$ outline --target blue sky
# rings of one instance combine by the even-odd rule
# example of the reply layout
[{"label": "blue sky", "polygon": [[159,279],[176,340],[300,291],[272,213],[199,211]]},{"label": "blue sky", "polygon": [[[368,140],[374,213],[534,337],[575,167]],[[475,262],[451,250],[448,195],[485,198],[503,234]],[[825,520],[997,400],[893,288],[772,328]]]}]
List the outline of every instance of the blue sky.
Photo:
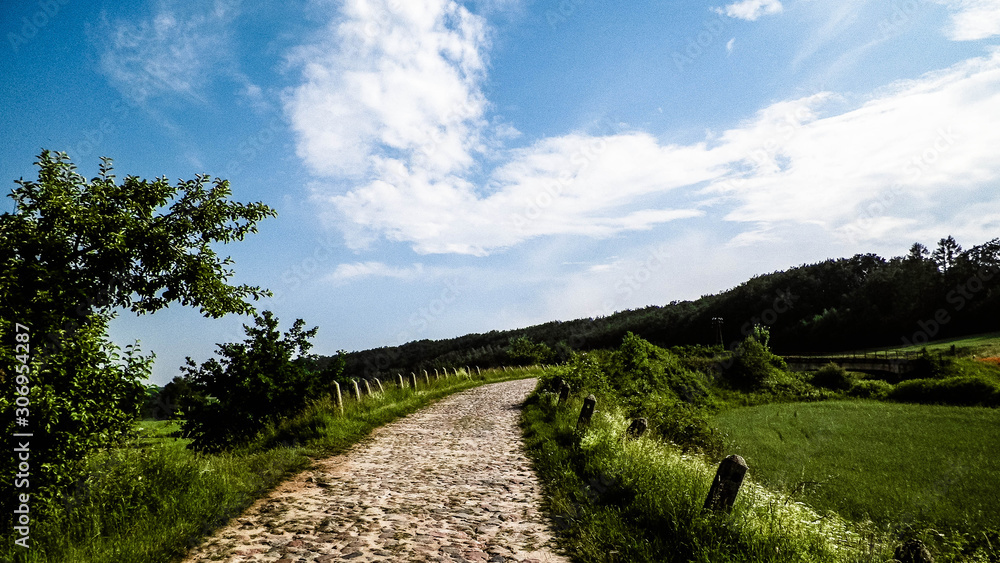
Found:
[{"label": "blue sky", "polygon": [[[733,287],[753,275],[859,252],[900,255],[916,240],[930,246],[949,233],[969,247],[1000,234],[1000,0],[771,0],[607,3],[590,0],[376,0],[263,2],[95,1],[48,0],[0,6],[4,56],[0,58],[0,181],[35,177],[34,158],[43,148],[68,152],[85,176],[95,175],[100,156],[113,157],[117,174],[188,179],[199,173],[230,179],[237,201],[264,201],[279,212],[246,241],[219,250],[235,259],[236,282],[265,286],[276,293],[259,307],[274,310],[286,328],[297,317],[320,327],[314,351],[325,354],[584,317],[691,298]],[[143,318],[125,314],[114,322],[111,336],[122,345],[137,340],[157,354],[153,382],[166,383],[188,355],[200,363],[212,355],[216,343],[242,339],[243,317],[208,320],[178,305]]]}]

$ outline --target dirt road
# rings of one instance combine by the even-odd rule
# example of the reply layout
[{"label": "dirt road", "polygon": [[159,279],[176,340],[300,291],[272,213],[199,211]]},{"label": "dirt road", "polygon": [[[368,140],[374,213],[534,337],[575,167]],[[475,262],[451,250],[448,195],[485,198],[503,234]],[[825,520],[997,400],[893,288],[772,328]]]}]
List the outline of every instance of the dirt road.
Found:
[{"label": "dirt road", "polygon": [[569,559],[554,553],[547,522],[538,511],[540,489],[526,457],[521,453],[517,405],[532,391],[535,379],[490,384],[451,396],[423,410],[375,431],[369,439],[341,455],[326,459],[282,485],[188,555],[184,562],[218,561],[253,562],[414,561],[565,562]]}]

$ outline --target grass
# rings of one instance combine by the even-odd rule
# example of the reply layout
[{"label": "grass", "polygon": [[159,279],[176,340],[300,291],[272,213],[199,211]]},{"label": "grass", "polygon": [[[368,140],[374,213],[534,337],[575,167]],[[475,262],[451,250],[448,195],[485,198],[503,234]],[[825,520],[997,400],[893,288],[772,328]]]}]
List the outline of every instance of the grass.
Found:
[{"label": "grass", "polygon": [[[1000,331],[976,335],[931,341],[925,344],[903,345],[870,349],[866,352],[884,352],[917,353],[925,349],[931,353],[948,353],[954,344],[957,356],[1000,357]],[[845,356],[851,356],[852,351],[840,354],[829,354],[830,357]]]},{"label": "grass", "polygon": [[869,520],[900,533],[932,529],[938,555],[947,560],[964,560],[982,542],[984,553],[1000,554],[990,542],[1000,528],[1000,514],[995,507],[1000,494],[1000,459],[995,455],[1000,448],[1000,411],[986,408],[897,404],[863,401],[835,401],[815,403],[773,404],[737,409],[721,413],[713,420],[726,437],[729,449],[745,458],[755,479],[823,511],[833,511],[854,521]]},{"label": "grass", "polygon": [[162,563],[179,560],[186,552],[293,473],[308,467],[312,459],[337,454],[367,436],[373,429],[418,410],[450,394],[486,383],[529,377],[533,372],[519,370],[512,372],[486,371],[483,379],[451,378],[424,384],[416,391],[388,386],[385,393],[356,401],[345,399],[343,413],[327,398],[316,402],[299,415],[263,432],[254,444],[237,451],[213,455],[198,454],[185,448],[186,441],[171,436],[180,426],[171,421],[140,421],[140,436],[130,447],[104,452],[90,459],[86,478],[81,480],[47,519],[32,523],[30,550],[16,549],[8,541],[0,551],[0,559],[22,562],[97,562]]},{"label": "grass", "polygon": [[874,528],[851,525],[835,515],[820,515],[800,503],[790,502],[750,479],[744,486],[731,513],[712,513],[701,510],[716,468],[700,455],[685,455],[677,446],[648,437],[628,441],[623,438],[628,422],[617,406],[600,403],[590,428],[578,434],[574,429],[582,401],[579,396],[559,407],[553,393],[541,392],[530,397],[521,416],[527,451],[544,484],[547,509],[561,528],[561,544],[575,560],[591,562],[837,562],[886,561],[892,558],[887,536]]}]

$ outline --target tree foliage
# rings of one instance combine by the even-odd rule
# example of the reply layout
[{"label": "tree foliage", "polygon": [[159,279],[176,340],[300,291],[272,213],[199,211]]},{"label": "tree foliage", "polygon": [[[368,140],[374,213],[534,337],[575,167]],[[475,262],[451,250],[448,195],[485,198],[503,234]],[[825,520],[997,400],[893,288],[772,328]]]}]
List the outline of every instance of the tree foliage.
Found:
[{"label": "tree foliage", "polygon": [[198,366],[188,357],[184,375],[199,398],[185,403],[184,433],[193,439],[191,448],[204,451],[216,451],[246,443],[268,424],[302,409],[310,399],[318,397],[323,390],[323,380],[315,367],[313,358],[307,354],[312,345],[308,340],[315,336],[318,326],[304,331],[304,321],[299,318],[283,336],[278,330],[278,319],[268,310],[255,317],[255,327],[243,325],[248,338],[242,343],[218,344],[217,352],[222,360],[211,359]]},{"label": "tree foliage", "polygon": [[[126,437],[146,393],[140,382],[148,377],[152,356],[142,356],[137,345],[126,347],[125,354],[107,338],[108,324],[120,309],[149,314],[174,302],[197,307],[206,316],[254,312],[247,300],[270,294],[258,287],[229,285],[231,259],[217,257],[211,245],[241,240],[247,233],[256,232],[256,222],[276,213],[262,203],[244,204],[227,200],[231,192],[227,181],[201,176],[172,185],[164,178],[145,180],[129,176],[117,182],[110,159],[102,159],[99,175],[89,181],[77,172],[65,153],[43,152],[38,156],[38,180],[18,180],[10,196],[15,201],[15,212],[0,214],[0,372],[3,376],[0,400],[5,434],[32,432],[30,489],[36,498],[55,498],[74,478],[88,452],[115,444]],[[31,343],[29,412],[27,428],[16,423],[13,408],[15,322],[29,328]],[[3,458],[0,492],[6,502],[11,499],[15,456]]]}]

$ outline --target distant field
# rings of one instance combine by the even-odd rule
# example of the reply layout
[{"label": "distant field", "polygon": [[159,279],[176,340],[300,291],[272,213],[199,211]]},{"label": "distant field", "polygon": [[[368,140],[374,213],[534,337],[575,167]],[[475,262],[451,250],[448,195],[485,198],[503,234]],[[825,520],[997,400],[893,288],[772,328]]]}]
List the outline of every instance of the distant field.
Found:
[{"label": "distant field", "polygon": [[[902,352],[918,352],[925,348],[930,352],[939,352],[950,351],[951,345],[955,345],[957,354],[961,356],[1000,357],[1000,332],[994,332],[951,339],[936,340],[923,345],[899,346],[871,349],[867,352],[879,351]],[[833,356],[851,355],[852,351],[841,354],[829,354]]]},{"label": "distant field", "polygon": [[833,510],[850,519],[870,518],[879,523],[928,525],[966,532],[1000,528],[1000,512],[995,508],[1000,489],[1000,409],[836,401],[817,403],[773,404],[737,409],[719,414],[714,422],[726,437],[728,452],[741,454],[747,461],[751,477],[785,492],[801,491],[806,502],[818,510]]}]

